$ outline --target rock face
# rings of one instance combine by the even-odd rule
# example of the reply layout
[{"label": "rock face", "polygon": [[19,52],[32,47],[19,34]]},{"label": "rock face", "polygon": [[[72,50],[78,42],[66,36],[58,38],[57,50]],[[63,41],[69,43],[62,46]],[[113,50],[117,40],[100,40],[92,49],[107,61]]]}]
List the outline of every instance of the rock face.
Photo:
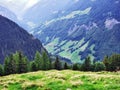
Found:
[{"label": "rock face", "polygon": [[64,13],[59,13],[57,17],[52,20],[49,21],[38,27],[33,30],[34,32],[33,34],[40,39],[45,46],[48,51],[53,54],[62,56],[63,57],[70,59],[73,62],[81,62],[86,58],[84,57],[91,56],[92,61],[93,60],[102,60],[105,55],[110,55],[114,53],[120,53],[120,35],[119,37],[120,31],[120,9],[119,11],[120,5],[120,0],[77,0],[76,3],[72,4],[71,7],[67,8],[68,9],[64,10]]},{"label": "rock face", "polygon": [[15,23],[8,19],[0,15],[0,63],[3,63],[4,57],[12,53],[15,53],[17,51],[21,51],[31,60],[32,60],[34,56],[36,51],[37,51],[41,52],[46,51],[43,47],[40,41],[32,36],[33,35],[28,34],[24,29],[20,27]]}]

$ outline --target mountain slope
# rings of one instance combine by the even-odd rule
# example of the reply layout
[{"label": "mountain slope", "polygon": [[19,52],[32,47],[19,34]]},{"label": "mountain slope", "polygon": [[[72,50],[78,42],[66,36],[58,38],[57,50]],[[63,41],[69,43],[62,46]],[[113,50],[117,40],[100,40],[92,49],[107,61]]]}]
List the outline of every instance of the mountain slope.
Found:
[{"label": "mountain slope", "polygon": [[24,22],[25,22],[32,28],[39,25],[39,24],[43,24],[42,23],[47,21],[53,19],[53,16],[54,18],[57,14],[58,16],[58,13],[64,11],[64,10],[66,6],[70,0],[64,0],[64,2],[60,0],[42,0],[40,1],[36,4],[27,10],[23,16],[23,18]]},{"label": "mountain slope", "polygon": [[22,51],[29,59],[33,59],[34,55],[36,51],[42,52],[45,51],[45,50],[39,40],[34,38],[33,36],[28,34],[25,30],[17,25],[17,24],[2,16],[0,16],[0,63],[3,63],[3,60],[5,56],[11,54],[11,53],[15,53],[17,51]]},{"label": "mountain slope", "polygon": [[104,0],[106,1],[100,0],[78,0],[78,2],[70,6],[72,7],[68,8],[67,8],[63,16],[61,13],[60,17],[57,17],[52,20],[49,21],[39,27],[34,29],[34,35],[40,39],[45,46],[48,51],[53,54],[62,56],[63,57],[70,59],[73,62],[83,62],[81,61],[85,59],[85,57],[90,56],[92,60],[102,60],[105,55],[110,55],[114,53],[120,53],[120,49],[119,51],[120,45],[119,39],[120,27],[120,10],[119,12],[120,4],[120,0]]},{"label": "mountain slope", "polygon": [[14,13],[7,8],[6,8],[2,6],[0,6],[0,15],[1,15],[13,21],[19,25],[27,30],[30,29],[27,27],[30,27],[26,24],[27,23],[23,21],[18,19],[18,17],[14,14],[16,13]]}]

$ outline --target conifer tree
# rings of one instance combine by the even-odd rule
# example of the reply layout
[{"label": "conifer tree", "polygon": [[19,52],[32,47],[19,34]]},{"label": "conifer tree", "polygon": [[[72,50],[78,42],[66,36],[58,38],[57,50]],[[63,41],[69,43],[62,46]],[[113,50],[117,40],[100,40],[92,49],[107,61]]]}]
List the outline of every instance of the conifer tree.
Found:
[{"label": "conifer tree", "polygon": [[107,71],[109,71],[110,66],[108,65],[110,65],[110,61],[108,56],[105,56],[103,62],[105,66]]},{"label": "conifer tree", "polygon": [[10,68],[9,63],[9,57],[6,57],[4,61],[4,73],[5,75],[9,75],[10,73],[9,66]]},{"label": "conifer tree", "polygon": [[29,71],[28,67],[29,61],[28,63],[28,58],[24,56],[22,59],[23,61],[23,70],[24,68],[23,73],[25,73]]},{"label": "conifer tree", "polygon": [[73,64],[73,65],[72,69],[75,70],[79,70],[78,63],[77,63]]},{"label": "conifer tree", "polygon": [[13,54],[13,59],[15,60],[16,64],[16,73],[18,73],[18,66],[19,56],[19,52],[15,52],[17,53]]},{"label": "conifer tree", "polygon": [[104,71],[105,70],[105,66],[104,63],[100,62],[96,62],[95,65],[95,70],[93,71]]},{"label": "conifer tree", "polygon": [[0,64],[0,76],[3,76],[4,74],[3,66]]},{"label": "conifer tree", "polygon": [[14,61],[13,54],[9,56],[9,70],[10,74],[14,74],[17,73],[17,63],[15,59]]},{"label": "conifer tree", "polygon": [[35,56],[34,60],[36,64],[37,70],[42,70],[43,64],[43,59],[38,51],[37,51],[35,55]]},{"label": "conifer tree", "polygon": [[120,55],[118,54],[113,54],[110,58],[109,63],[110,61],[109,66],[109,71],[116,71],[120,70]]},{"label": "conifer tree", "polygon": [[57,55],[56,60],[54,64],[54,68],[57,70],[61,70],[62,69],[60,60],[59,59]]},{"label": "conifer tree", "polygon": [[45,70],[49,70],[50,68],[50,60],[46,52],[43,52],[42,56],[43,62],[42,69]]},{"label": "conifer tree", "polygon": [[69,68],[66,62],[65,61],[64,68],[65,69],[69,69]]},{"label": "conifer tree", "polygon": [[28,71],[28,61],[26,57],[25,58],[21,52],[18,52],[19,56],[18,63],[18,73],[24,73]]},{"label": "conifer tree", "polygon": [[37,66],[35,62],[36,61],[32,61],[31,63],[30,61],[30,71],[37,71]]},{"label": "conifer tree", "polygon": [[89,55],[85,60],[81,67],[81,70],[84,71],[91,71],[91,67],[92,69],[91,65],[92,67],[91,62]]}]

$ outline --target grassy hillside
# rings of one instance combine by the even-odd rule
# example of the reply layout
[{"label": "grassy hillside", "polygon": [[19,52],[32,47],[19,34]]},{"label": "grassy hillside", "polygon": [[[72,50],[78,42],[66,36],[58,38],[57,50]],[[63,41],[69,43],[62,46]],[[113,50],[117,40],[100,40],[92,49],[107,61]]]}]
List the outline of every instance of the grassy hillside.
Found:
[{"label": "grassy hillside", "polygon": [[111,72],[83,72],[67,70],[61,71],[51,70],[49,71],[43,71],[33,72],[25,74],[12,75],[1,77],[0,78],[0,90],[120,90],[120,72],[113,73]]}]

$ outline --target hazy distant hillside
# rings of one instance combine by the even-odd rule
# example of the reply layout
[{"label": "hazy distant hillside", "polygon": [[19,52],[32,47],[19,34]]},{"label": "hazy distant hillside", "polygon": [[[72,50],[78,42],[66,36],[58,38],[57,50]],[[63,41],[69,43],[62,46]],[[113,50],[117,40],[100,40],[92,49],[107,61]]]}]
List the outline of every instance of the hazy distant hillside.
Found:
[{"label": "hazy distant hillside", "polygon": [[34,35],[40,39],[50,53],[62,56],[72,60],[72,62],[81,62],[85,57],[90,56],[91,56],[92,60],[101,60],[106,55],[110,55],[113,53],[120,53],[120,44],[119,40],[120,26],[120,9],[119,11],[120,5],[120,0],[104,0],[106,1],[100,0],[79,0],[70,7],[65,9],[64,14],[60,13],[57,15],[59,16],[41,25],[33,30]]},{"label": "hazy distant hillside", "polygon": [[65,9],[72,5],[76,0],[70,1],[72,0],[63,0],[65,1],[59,0],[42,0],[40,1],[36,4],[32,6],[32,7],[27,10],[23,16],[23,21],[27,23],[29,27],[33,28],[37,26],[42,25],[43,23],[48,21],[56,17],[62,13],[64,14]]}]

